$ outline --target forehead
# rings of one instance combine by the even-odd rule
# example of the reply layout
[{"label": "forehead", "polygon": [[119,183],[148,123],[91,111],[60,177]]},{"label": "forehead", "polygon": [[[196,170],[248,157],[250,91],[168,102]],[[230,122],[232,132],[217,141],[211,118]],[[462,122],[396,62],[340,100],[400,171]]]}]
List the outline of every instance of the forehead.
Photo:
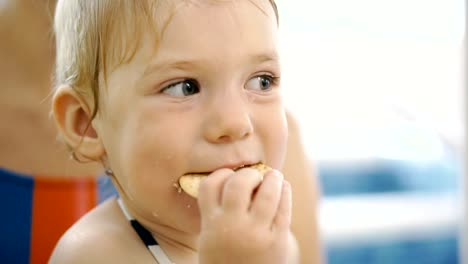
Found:
[{"label": "forehead", "polygon": [[277,20],[277,15],[271,0],[161,0],[157,1],[151,0],[143,1],[139,4],[128,2],[128,6],[120,6],[124,10],[120,12],[110,12],[114,16],[108,27],[102,27],[100,34],[104,37],[101,44],[103,65],[101,65],[100,70],[106,78],[111,73],[134,60],[135,57],[152,58],[157,54],[171,56],[171,52],[176,52],[183,57],[183,50],[193,54],[193,50],[211,49],[212,45],[205,44],[214,44],[219,47],[225,43],[237,44],[239,48],[253,47],[267,48],[271,50],[275,49],[276,42]]},{"label": "forehead", "polygon": [[231,69],[237,69],[248,63],[255,61],[277,60],[278,56],[277,51],[277,23],[274,10],[268,0],[245,0],[221,1],[195,0],[189,1],[182,0],[178,1],[172,1],[167,5],[160,5],[153,15],[154,17],[155,27],[148,26],[146,33],[142,37],[139,47],[128,63],[120,64],[114,69],[109,77],[108,86],[122,86],[118,76],[128,76],[130,80],[137,81],[154,72],[161,72],[173,65],[190,65],[184,68],[186,69],[196,65],[220,71],[227,71]]},{"label": "forehead", "polygon": [[277,24],[274,10],[268,0],[206,1],[180,1],[178,5],[174,6],[172,15],[162,29],[157,48],[156,57],[169,59],[175,57],[194,57],[206,55],[215,60],[219,54],[225,60],[231,56],[234,58],[247,52],[253,55],[268,53],[276,53]]}]

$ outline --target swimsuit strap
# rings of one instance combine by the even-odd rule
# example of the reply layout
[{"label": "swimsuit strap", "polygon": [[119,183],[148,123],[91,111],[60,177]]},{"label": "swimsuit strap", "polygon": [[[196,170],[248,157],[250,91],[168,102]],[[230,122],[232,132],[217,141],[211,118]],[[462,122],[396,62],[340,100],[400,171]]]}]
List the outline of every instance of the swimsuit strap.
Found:
[{"label": "swimsuit strap", "polygon": [[150,232],[144,227],[135,219],[131,216],[123,202],[120,197],[117,201],[122,211],[129,222],[142,241],[146,246],[149,250],[155,259],[159,264],[170,264],[172,263],[164,252],[161,248],[156,240]]}]

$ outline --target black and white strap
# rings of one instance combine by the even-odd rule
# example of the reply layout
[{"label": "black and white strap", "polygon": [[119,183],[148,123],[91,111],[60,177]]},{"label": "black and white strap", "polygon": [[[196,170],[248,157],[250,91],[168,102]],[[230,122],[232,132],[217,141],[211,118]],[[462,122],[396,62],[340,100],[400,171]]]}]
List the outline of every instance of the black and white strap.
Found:
[{"label": "black and white strap", "polygon": [[131,216],[126,207],[123,203],[123,201],[119,198],[117,201],[121,209],[125,216],[130,222],[131,225],[143,242],[147,247],[152,254],[156,261],[160,264],[172,264],[172,263],[164,252],[161,248],[156,240],[150,232],[144,227],[135,219]]}]

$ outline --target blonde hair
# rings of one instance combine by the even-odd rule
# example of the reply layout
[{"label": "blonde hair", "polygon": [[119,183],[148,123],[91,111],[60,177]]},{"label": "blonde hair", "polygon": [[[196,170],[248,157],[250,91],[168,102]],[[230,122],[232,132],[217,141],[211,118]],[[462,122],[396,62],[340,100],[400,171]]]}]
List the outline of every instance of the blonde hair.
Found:
[{"label": "blonde hair", "polygon": [[[94,119],[98,112],[99,100],[99,87],[101,78],[105,82],[107,74],[116,67],[131,60],[139,46],[143,32],[148,29],[153,30],[159,29],[159,34],[155,34],[157,41],[169,21],[162,22],[156,20],[155,11],[162,5],[172,1],[152,0],[154,1],[142,0],[133,1],[125,0],[59,0],[56,7],[54,26],[56,38],[56,70],[55,74],[56,86],[67,85],[71,87],[81,96],[85,98],[92,98],[93,102],[90,120]],[[278,12],[274,0],[269,0],[273,8],[278,22]]]}]

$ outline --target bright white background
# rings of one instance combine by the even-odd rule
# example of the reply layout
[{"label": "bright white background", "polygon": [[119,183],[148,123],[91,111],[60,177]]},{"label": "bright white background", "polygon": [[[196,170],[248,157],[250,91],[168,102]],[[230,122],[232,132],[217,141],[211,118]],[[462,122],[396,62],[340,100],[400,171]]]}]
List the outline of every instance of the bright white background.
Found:
[{"label": "bright white background", "polygon": [[[313,160],[349,160],[379,158],[429,161],[442,159],[448,147],[460,159],[464,142],[464,60],[465,4],[463,0],[280,0],[278,4],[280,13],[281,49],[283,68],[282,85],[287,106],[301,123],[305,148]],[[320,209],[321,232],[327,240],[369,239],[374,235],[401,236],[431,235],[458,226],[463,208],[458,200],[452,193],[437,195],[389,194],[322,199]],[[352,216],[361,221],[347,221],[352,207]],[[464,247],[468,247],[468,232],[464,241]]]},{"label": "bright white background", "polygon": [[[380,156],[392,158],[433,159],[441,155],[442,147],[432,143],[440,136],[445,142],[459,150],[463,142],[463,65],[462,42],[464,31],[464,0],[312,0],[306,1],[284,0],[278,2],[280,14],[281,48],[283,67],[282,85],[287,106],[301,122],[307,151],[315,159],[344,159]],[[409,148],[398,148],[391,142],[400,131],[400,140],[408,140]],[[409,135],[405,132],[412,129],[424,131],[422,137]]]}]

